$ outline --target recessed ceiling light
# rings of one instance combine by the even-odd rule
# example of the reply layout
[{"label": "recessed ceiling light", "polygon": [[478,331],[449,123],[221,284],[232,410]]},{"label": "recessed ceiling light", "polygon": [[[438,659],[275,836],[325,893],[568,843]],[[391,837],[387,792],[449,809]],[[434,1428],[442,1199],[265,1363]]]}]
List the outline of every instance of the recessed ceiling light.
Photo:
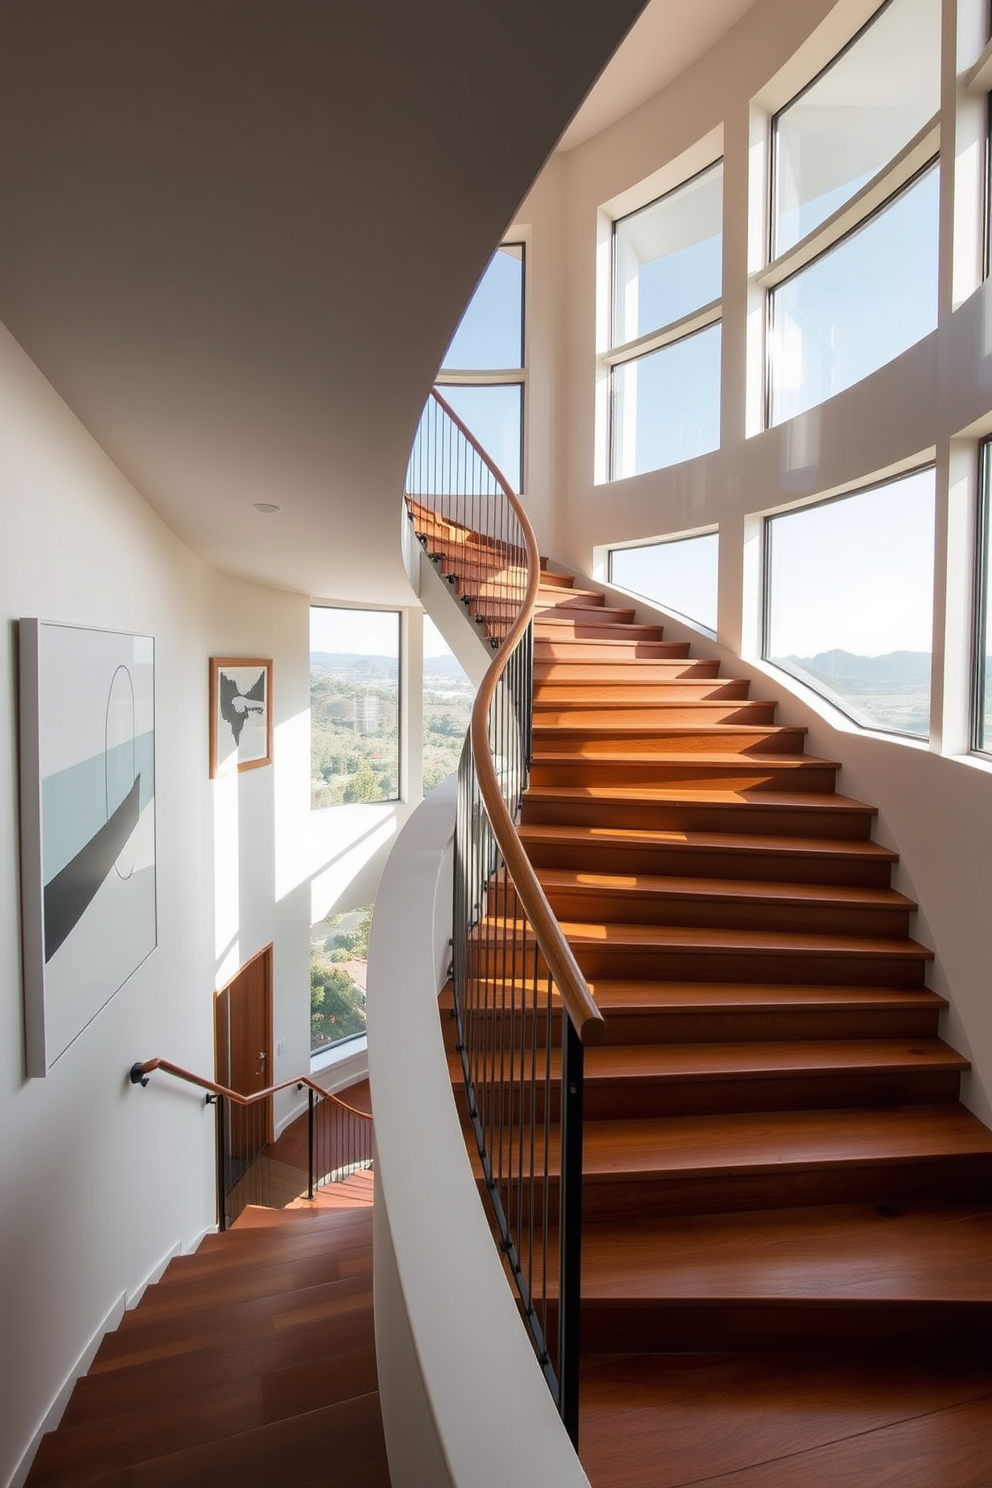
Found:
[{"label": "recessed ceiling light", "polygon": [[261,513],[268,514],[273,514],[281,511],[281,505],[265,502],[253,503],[253,509]]}]

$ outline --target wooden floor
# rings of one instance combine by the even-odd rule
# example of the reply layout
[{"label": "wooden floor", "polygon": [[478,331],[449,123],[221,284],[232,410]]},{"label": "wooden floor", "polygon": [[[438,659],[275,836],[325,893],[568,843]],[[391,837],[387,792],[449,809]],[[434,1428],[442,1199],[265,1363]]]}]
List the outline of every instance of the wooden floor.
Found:
[{"label": "wooden floor", "polygon": [[987,1488],[992,1481],[992,1370],[973,1360],[941,1360],[936,1363],[804,1353],[790,1354],[721,1354],[590,1357],[583,1372],[580,1454],[593,1488],[681,1488],[704,1484],[719,1488],[934,1488]]},{"label": "wooden floor", "polygon": [[[320,1192],[314,1205],[298,1200],[285,1210],[248,1207],[228,1232],[207,1236],[194,1254],[177,1258],[102,1344],[87,1376],[78,1382],[58,1429],[44,1436],[26,1484],[32,1488],[212,1488],[235,1482],[239,1488],[269,1488],[276,1483],[344,1488],[388,1488],[389,1480],[378,1397],[372,1303],[372,1174],[363,1171]],[[282,1154],[292,1156],[296,1134],[291,1133]]]},{"label": "wooden floor", "polygon": [[[875,807],[837,791],[838,761],[807,754],[804,729],[778,723],[774,704],[750,698],[747,680],[721,677],[719,665],[565,577],[543,573],[534,628],[534,760],[519,832],[606,1021],[606,1046],[586,1049],[580,1454],[595,1488],[705,1484],[747,1488],[989,1488],[992,1483],[992,1133],[959,1102],[959,1079],[969,1062],[938,1036],[945,1001],[926,986],[932,951],[911,936],[916,904],[890,884],[898,854],[872,840]],[[500,561],[486,542],[415,510],[429,552],[463,598],[476,586],[484,619]],[[476,940],[500,944],[504,887],[494,879]],[[520,1000],[510,967],[498,987],[503,1002]],[[461,1073],[446,1019],[455,1089]],[[533,1056],[503,1051],[512,1064]]]}]

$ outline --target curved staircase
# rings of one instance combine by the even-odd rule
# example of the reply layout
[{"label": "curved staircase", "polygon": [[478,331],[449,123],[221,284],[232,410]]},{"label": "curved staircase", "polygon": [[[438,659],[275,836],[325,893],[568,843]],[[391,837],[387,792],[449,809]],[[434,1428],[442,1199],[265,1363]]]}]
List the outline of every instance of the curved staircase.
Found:
[{"label": "curved staircase", "polygon": [[[900,1484],[900,1488],[987,1488],[992,1481],[992,1133],[959,1102],[959,1079],[969,1062],[937,1036],[944,1000],[924,985],[932,952],[909,936],[914,903],[889,885],[896,854],[871,840],[875,808],[836,792],[837,762],[805,754],[803,729],[775,723],[775,704],[749,700],[748,686],[603,598],[544,568],[534,627],[533,765],[518,832],[607,1023],[605,1046],[586,1048],[582,1292],[583,1373],[580,1454],[594,1486],[718,1484],[723,1488]],[[485,624],[486,540],[414,508],[413,519],[433,559]],[[500,936],[498,883],[478,935]],[[448,1024],[450,1068],[462,1108],[461,1073]]]}]

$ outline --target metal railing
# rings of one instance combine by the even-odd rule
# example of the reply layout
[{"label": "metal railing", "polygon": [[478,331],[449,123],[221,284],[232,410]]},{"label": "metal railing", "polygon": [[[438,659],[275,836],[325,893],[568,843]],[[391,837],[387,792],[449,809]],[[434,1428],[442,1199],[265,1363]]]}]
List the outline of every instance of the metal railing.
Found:
[{"label": "metal railing", "polygon": [[[151,1074],[159,1070],[204,1090],[216,1113],[216,1181],[218,1228],[223,1232],[247,1205],[282,1208],[298,1199],[313,1200],[319,1189],[373,1167],[373,1128],[371,1116],[326,1091],[305,1075],[246,1096],[160,1058],[133,1064],[128,1074],[132,1084],[147,1086]],[[278,1091],[291,1088],[308,1090],[306,1133],[290,1143],[283,1155],[275,1153],[271,1127],[271,1097]]]},{"label": "metal railing", "polygon": [[603,1041],[604,1023],[516,832],[531,762],[533,620],[541,572],[536,540],[519,500],[463,423],[434,389],[418,430],[407,478],[407,506],[420,540],[498,652],[480,688],[459,769],[455,859],[453,955],[454,1014],[468,1110],[478,1149],[479,1178],[488,1196],[501,1249],[542,1369],[573,1442],[578,1439],[578,1375],[581,1255],[583,1046]]}]

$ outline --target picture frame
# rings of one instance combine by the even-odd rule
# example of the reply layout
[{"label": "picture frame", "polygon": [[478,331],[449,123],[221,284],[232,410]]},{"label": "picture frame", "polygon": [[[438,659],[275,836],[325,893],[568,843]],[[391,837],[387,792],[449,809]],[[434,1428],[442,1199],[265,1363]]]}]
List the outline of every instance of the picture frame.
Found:
[{"label": "picture frame", "polygon": [[273,738],[272,693],[273,663],[271,659],[251,658],[211,657],[209,665],[209,739],[210,779],[234,771],[241,772],[271,765]]},{"label": "picture frame", "polygon": [[155,714],[155,646],[154,637],[24,617],[18,623],[19,685],[21,920],[26,1069],[29,1077],[44,1077],[157,946]]}]

